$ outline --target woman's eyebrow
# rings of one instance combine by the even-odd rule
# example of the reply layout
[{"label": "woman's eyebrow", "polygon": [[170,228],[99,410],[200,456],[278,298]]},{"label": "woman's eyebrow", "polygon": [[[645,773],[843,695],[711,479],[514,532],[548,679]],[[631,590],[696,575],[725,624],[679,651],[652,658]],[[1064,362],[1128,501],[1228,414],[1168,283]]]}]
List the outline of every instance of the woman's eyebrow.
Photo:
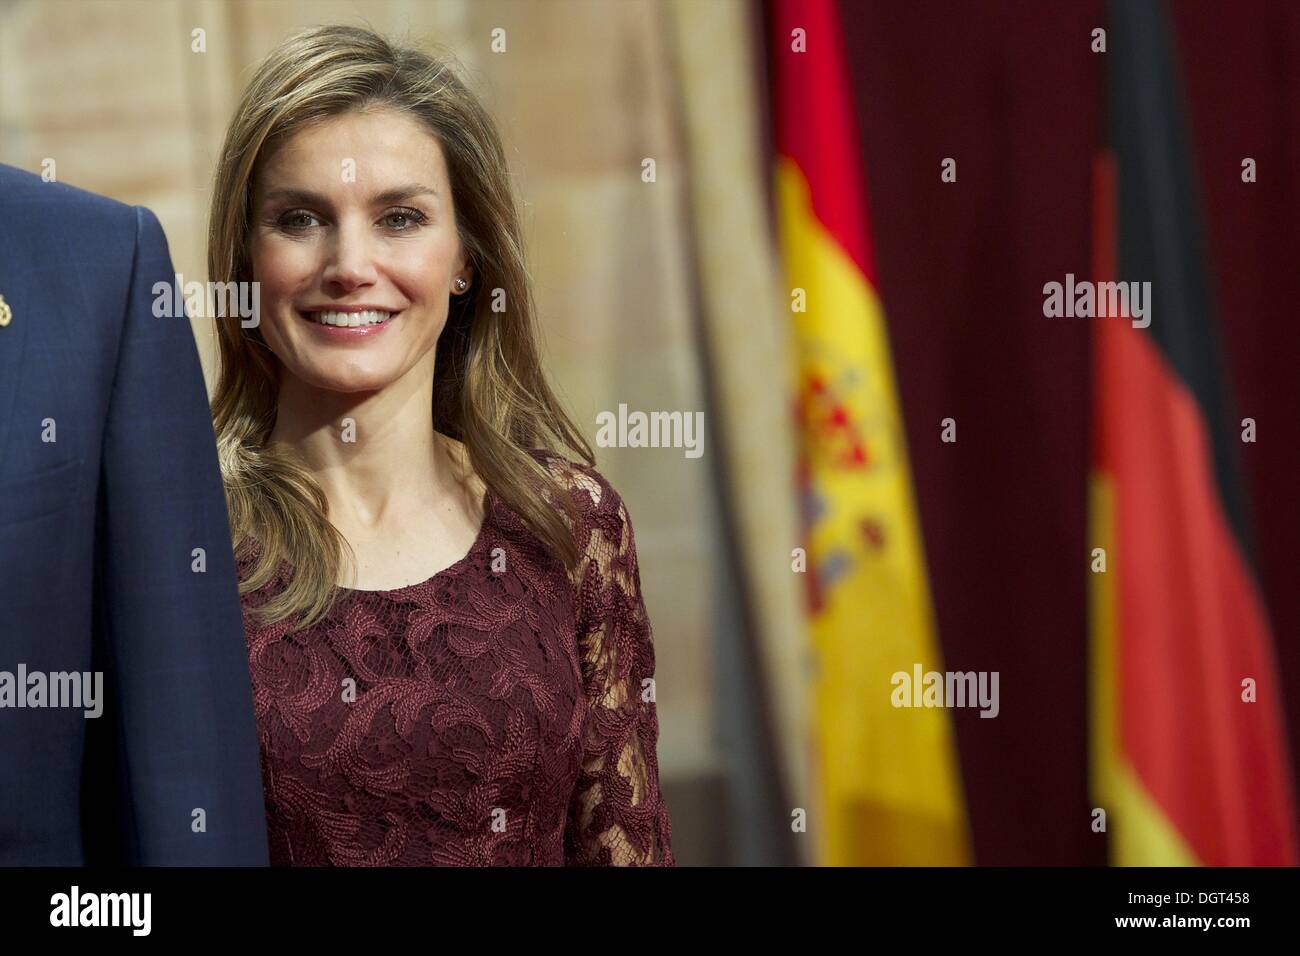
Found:
[{"label": "woman's eyebrow", "polygon": [[267,191],[262,198],[264,203],[268,203],[281,200],[296,204],[323,206],[329,205],[328,199],[322,195],[306,190],[288,187],[282,187]]},{"label": "woman's eyebrow", "polygon": [[[324,195],[307,190],[290,187],[280,187],[268,191],[263,198],[263,202],[285,201],[296,204],[319,206],[330,206],[330,200]],[[406,201],[421,196],[439,197],[436,188],[419,184],[411,184],[388,189],[373,196],[370,201],[372,205],[378,205]]]},{"label": "woman's eyebrow", "polygon": [[438,191],[433,187],[420,184],[411,184],[387,190],[375,196],[372,200],[374,204],[382,204],[406,201],[424,195],[438,197]]}]

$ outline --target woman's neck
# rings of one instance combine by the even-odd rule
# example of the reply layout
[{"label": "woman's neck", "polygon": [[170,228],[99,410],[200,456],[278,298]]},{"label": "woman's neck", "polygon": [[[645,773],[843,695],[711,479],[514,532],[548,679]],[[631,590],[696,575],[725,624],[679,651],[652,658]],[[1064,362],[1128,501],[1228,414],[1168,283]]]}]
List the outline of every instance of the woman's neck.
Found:
[{"label": "woman's neck", "polygon": [[277,420],[268,443],[292,449],[300,456],[328,499],[331,519],[337,524],[374,528],[401,519],[411,509],[455,491],[459,484],[446,440],[432,426],[432,378],[410,384],[408,375],[377,392],[343,393],[319,389],[286,375],[279,390]]}]

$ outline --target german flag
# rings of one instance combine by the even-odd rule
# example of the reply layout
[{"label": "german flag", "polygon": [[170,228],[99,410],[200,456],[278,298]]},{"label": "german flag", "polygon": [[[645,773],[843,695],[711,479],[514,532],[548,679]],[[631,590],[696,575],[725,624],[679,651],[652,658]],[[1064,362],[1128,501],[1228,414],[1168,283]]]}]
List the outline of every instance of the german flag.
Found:
[{"label": "german flag", "polygon": [[1097,806],[1105,811],[1112,862],[1119,865],[1296,865],[1297,849],[1291,774],[1269,623],[1252,566],[1245,499],[1236,463],[1248,425],[1233,414],[1218,359],[1220,354],[1182,102],[1163,8],[1148,0],[1109,3],[1106,68],[1107,147],[1096,162],[1094,268],[1098,281],[1150,282],[1147,312],[1140,321],[1119,317],[1094,319],[1094,415],[1090,518],[1093,558],[1091,581],[1093,782]]},{"label": "german flag", "polygon": [[948,864],[969,862],[969,842],[949,713],[943,709],[900,709],[892,703],[895,674],[941,671],[922,545],[884,316],[877,291],[867,215],[865,176],[854,122],[835,0],[773,0],[769,6],[774,90],[777,218],[794,322],[801,458],[799,468],[806,506],[807,568],[812,635],[819,668],[812,688],[815,765],[821,794],[809,828],[817,840],[818,862],[831,865]]}]

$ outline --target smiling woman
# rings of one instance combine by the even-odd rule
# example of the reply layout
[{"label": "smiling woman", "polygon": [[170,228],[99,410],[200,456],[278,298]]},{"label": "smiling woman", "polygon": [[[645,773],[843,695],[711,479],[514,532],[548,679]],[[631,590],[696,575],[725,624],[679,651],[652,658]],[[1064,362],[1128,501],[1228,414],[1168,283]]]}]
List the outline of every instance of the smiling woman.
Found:
[{"label": "smiling woman", "polygon": [[[265,342],[304,387],[348,395],[385,388],[412,376],[412,386],[434,381],[435,346],[447,320],[449,295],[468,290],[473,272],[459,234],[445,160],[437,139],[415,118],[381,102],[317,121],[284,141],[255,167],[252,186],[250,240],[252,273],[262,295]],[[335,346],[358,346],[341,355]],[[408,185],[424,179],[433,185]]]},{"label": "smiling woman", "polygon": [[215,182],[208,265],[215,281],[256,284],[262,308],[259,325],[219,324],[220,367],[213,412],[238,564],[261,745],[272,862],[287,865],[673,864],[669,819],[658,790],[653,642],[641,592],[631,521],[619,496],[595,468],[590,447],[555,399],[540,365],[517,207],[496,126],[447,62],[394,46],[367,30],[323,26],[295,36],[273,51],[252,78],[228,132]]}]

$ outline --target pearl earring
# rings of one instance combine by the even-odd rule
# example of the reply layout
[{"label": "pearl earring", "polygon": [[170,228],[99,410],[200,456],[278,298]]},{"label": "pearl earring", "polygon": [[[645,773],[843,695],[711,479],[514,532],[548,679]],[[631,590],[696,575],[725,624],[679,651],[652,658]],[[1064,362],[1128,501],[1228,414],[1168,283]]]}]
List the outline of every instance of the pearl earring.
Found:
[{"label": "pearl earring", "polygon": [[455,289],[457,293],[463,293],[468,287],[467,281],[462,277],[457,277],[454,284]]}]

